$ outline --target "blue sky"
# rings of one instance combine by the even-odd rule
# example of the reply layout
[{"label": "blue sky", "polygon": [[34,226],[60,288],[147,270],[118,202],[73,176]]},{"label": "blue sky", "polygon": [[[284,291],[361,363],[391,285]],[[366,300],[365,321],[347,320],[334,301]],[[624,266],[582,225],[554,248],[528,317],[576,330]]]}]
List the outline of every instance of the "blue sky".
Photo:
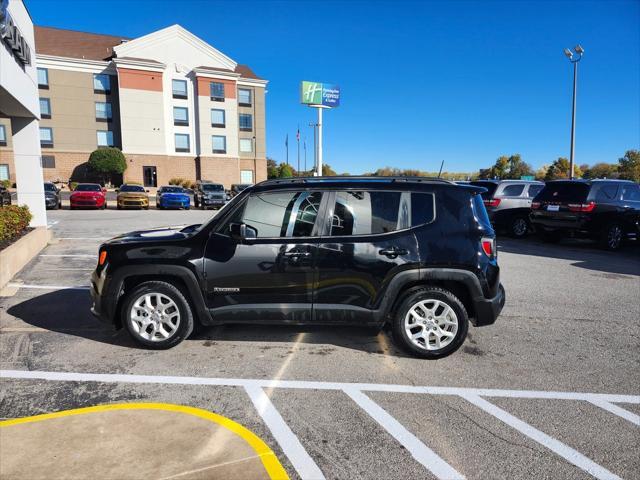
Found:
[{"label": "blue sky", "polygon": [[281,162],[285,159],[284,137],[289,133],[289,162],[296,163],[295,133],[298,125],[307,141],[308,163],[312,162],[313,130],[307,125],[315,120],[315,110],[299,105],[299,83],[302,79],[340,84],[342,91],[341,107],[325,113],[324,159],[339,172],[361,173],[385,166],[435,171],[444,159],[446,171],[470,171],[491,165],[500,154],[519,153],[536,168],[569,153],[572,69],[562,50],[580,43],[586,50],[579,72],[576,146],[576,163],[615,162],[627,149],[640,148],[640,1],[405,2],[361,1],[281,2],[131,1],[72,1],[26,0],[35,24],[135,37],[177,22],[238,62],[250,65],[257,74],[269,80],[267,99],[267,155]]}]

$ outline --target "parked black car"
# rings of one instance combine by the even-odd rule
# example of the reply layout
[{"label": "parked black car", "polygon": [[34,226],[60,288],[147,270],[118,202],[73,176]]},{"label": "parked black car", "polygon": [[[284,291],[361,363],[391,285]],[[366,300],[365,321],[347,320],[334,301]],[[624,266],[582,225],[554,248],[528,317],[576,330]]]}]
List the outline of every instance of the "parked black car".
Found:
[{"label": "parked black car", "polygon": [[194,206],[197,208],[207,209],[205,208],[221,208],[227,203],[227,194],[222,184],[202,181],[199,181],[194,191]]},{"label": "parked black car", "polygon": [[530,229],[529,217],[532,200],[544,187],[544,183],[538,181],[518,180],[479,180],[471,182],[472,185],[483,187],[488,190],[482,193],[483,200],[492,224],[496,230],[505,232],[515,238],[523,238],[529,233]]},{"label": "parked black car", "polygon": [[439,180],[396,178],[315,178],[267,181],[243,191],[208,223],[177,229],[169,228],[134,232],[111,239],[100,246],[98,264],[92,276],[92,312],[101,319],[127,329],[136,342],[154,349],[170,348],[189,336],[196,321],[208,326],[227,323],[261,323],[390,326],[398,344],[417,357],[434,358],[454,352],[465,340],[469,321],[476,326],[493,324],[504,305],[505,294],[499,280],[495,236],[480,195],[483,189]]},{"label": "parked black car", "polygon": [[46,209],[58,209],[62,207],[61,196],[60,191],[54,183],[50,182],[44,182],[44,186],[45,202]]},{"label": "parked black car", "polygon": [[231,187],[230,191],[230,195],[232,198],[240,193],[245,189],[253,185],[249,184],[232,184]]},{"label": "parked black car", "polygon": [[11,195],[7,188],[2,185],[0,185],[0,206],[11,205]]},{"label": "parked black car", "polygon": [[557,241],[567,235],[591,238],[598,241],[605,249],[614,250],[619,248],[625,238],[636,239],[640,233],[640,186],[634,182],[621,180],[560,180],[547,182],[546,186],[534,199],[532,203],[531,222],[542,236],[549,241]]}]

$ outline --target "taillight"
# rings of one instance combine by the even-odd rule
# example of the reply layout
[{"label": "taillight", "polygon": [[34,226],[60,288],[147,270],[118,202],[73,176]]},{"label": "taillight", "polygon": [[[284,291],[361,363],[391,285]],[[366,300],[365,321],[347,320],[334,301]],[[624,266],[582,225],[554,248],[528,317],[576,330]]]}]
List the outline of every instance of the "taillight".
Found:
[{"label": "taillight", "polygon": [[576,204],[568,204],[568,207],[570,211],[575,212],[589,212],[593,211],[596,206],[595,202],[592,201],[588,203]]},{"label": "taillight", "polygon": [[489,207],[498,207],[501,201],[500,199],[496,199],[486,200],[487,199],[483,200],[484,204]]},{"label": "taillight", "polygon": [[540,202],[532,202],[531,207],[532,209],[536,210],[540,208],[541,204]]},{"label": "taillight", "polygon": [[489,237],[483,237],[481,240],[482,249],[487,256],[491,258],[495,258],[497,253],[495,243],[495,238]]},{"label": "taillight", "polygon": [[99,255],[99,258],[98,265],[101,266],[106,262],[107,255],[107,251],[106,250],[102,250]]}]

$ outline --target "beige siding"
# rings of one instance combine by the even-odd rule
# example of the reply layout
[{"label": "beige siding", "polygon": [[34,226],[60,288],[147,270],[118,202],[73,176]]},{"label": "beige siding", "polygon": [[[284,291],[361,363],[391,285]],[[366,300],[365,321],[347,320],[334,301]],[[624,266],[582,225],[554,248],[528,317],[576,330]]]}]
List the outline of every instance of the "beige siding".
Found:
[{"label": "beige siding", "polygon": [[135,154],[165,154],[167,150],[165,143],[164,122],[164,108],[162,92],[131,89],[121,89],[119,93],[120,97],[120,118],[122,129],[122,148],[124,152]]}]

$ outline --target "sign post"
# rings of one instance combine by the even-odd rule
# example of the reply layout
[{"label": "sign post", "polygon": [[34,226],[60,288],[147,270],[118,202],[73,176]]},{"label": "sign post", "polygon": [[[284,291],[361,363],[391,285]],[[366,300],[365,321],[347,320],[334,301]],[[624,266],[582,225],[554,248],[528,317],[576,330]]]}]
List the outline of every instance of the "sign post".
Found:
[{"label": "sign post", "polygon": [[340,87],[336,85],[326,84],[317,82],[303,81],[301,84],[301,103],[317,109],[318,118],[317,125],[318,130],[316,148],[316,166],[315,176],[321,176],[323,159],[322,144],[323,109],[334,108],[340,106]]}]

